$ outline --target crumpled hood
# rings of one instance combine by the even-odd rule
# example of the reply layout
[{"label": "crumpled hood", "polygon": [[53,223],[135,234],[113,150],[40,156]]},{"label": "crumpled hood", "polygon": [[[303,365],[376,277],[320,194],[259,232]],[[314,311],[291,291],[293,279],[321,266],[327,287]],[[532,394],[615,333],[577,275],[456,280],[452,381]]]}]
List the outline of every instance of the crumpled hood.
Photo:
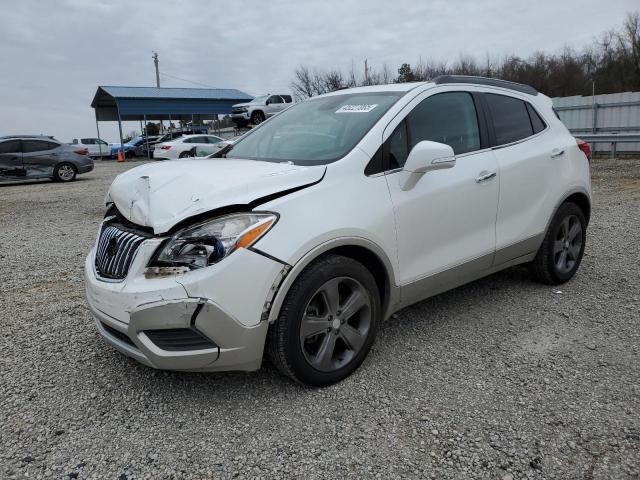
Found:
[{"label": "crumpled hood", "polygon": [[282,163],[229,159],[202,159],[198,160],[181,160],[153,163],[139,166],[117,176],[109,189],[106,200],[114,202],[120,213],[133,223],[152,228],[156,234],[165,233],[179,222],[189,217],[229,205],[246,204],[263,197],[319,181],[326,170],[325,166],[304,167]]}]

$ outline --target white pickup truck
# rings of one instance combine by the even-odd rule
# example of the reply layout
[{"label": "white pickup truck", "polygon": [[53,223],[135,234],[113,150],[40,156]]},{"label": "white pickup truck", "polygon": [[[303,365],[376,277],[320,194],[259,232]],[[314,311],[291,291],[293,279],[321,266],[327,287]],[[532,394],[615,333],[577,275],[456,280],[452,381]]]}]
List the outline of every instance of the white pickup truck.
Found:
[{"label": "white pickup truck", "polygon": [[292,95],[267,94],[255,98],[250,102],[233,105],[232,108],[231,119],[238,127],[244,127],[251,123],[256,126],[261,123],[267,118],[285,109],[293,104]]}]

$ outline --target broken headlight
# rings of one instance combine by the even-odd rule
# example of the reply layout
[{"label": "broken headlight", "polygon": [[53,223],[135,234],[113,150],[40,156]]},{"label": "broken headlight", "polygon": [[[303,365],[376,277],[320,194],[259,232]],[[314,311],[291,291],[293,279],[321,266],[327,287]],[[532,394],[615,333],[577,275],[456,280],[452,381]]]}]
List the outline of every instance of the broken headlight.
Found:
[{"label": "broken headlight", "polygon": [[218,218],[180,230],[161,246],[159,252],[149,266],[146,273],[153,274],[171,274],[204,267],[217,263],[237,249],[249,247],[267,232],[277,222],[277,215],[272,213],[239,213]]}]

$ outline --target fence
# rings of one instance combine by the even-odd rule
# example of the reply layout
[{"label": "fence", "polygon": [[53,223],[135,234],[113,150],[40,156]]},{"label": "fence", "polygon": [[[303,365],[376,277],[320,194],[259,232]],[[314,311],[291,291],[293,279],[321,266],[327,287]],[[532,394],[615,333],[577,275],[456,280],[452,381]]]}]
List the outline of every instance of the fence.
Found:
[{"label": "fence", "polygon": [[[601,134],[601,142],[592,144],[593,151],[598,153],[613,151],[630,154],[635,153],[640,153],[640,142],[622,141],[626,134],[640,134],[640,92],[623,92],[625,93],[606,94],[591,96],[577,96],[553,98],[554,107],[560,118],[575,137],[587,136],[591,139],[598,139],[592,134]],[[613,134],[621,134],[619,146],[614,140]]]}]

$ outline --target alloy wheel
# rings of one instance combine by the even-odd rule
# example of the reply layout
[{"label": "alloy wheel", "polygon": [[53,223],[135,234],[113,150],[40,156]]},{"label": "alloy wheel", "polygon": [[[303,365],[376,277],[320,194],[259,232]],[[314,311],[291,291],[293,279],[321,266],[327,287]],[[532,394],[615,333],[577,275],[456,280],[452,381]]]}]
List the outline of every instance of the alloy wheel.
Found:
[{"label": "alloy wheel", "polygon": [[372,309],[371,300],[362,284],[351,277],[336,277],[323,284],[312,296],[305,309],[300,325],[300,345],[305,358],[314,369],[328,373],[337,370],[348,364],[364,346],[372,321]]},{"label": "alloy wheel", "polygon": [[73,169],[74,168],[69,165],[61,165],[58,169],[58,175],[61,181],[68,181],[74,178],[75,173]]},{"label": "alloy wheel", "polygon": [[553,259],[556,270],[562,273],[567,273],[571,271],[580,257],[582,246],[582,227],[577,215],[569,215],[563,219],[557,232],[553,246]]}]

